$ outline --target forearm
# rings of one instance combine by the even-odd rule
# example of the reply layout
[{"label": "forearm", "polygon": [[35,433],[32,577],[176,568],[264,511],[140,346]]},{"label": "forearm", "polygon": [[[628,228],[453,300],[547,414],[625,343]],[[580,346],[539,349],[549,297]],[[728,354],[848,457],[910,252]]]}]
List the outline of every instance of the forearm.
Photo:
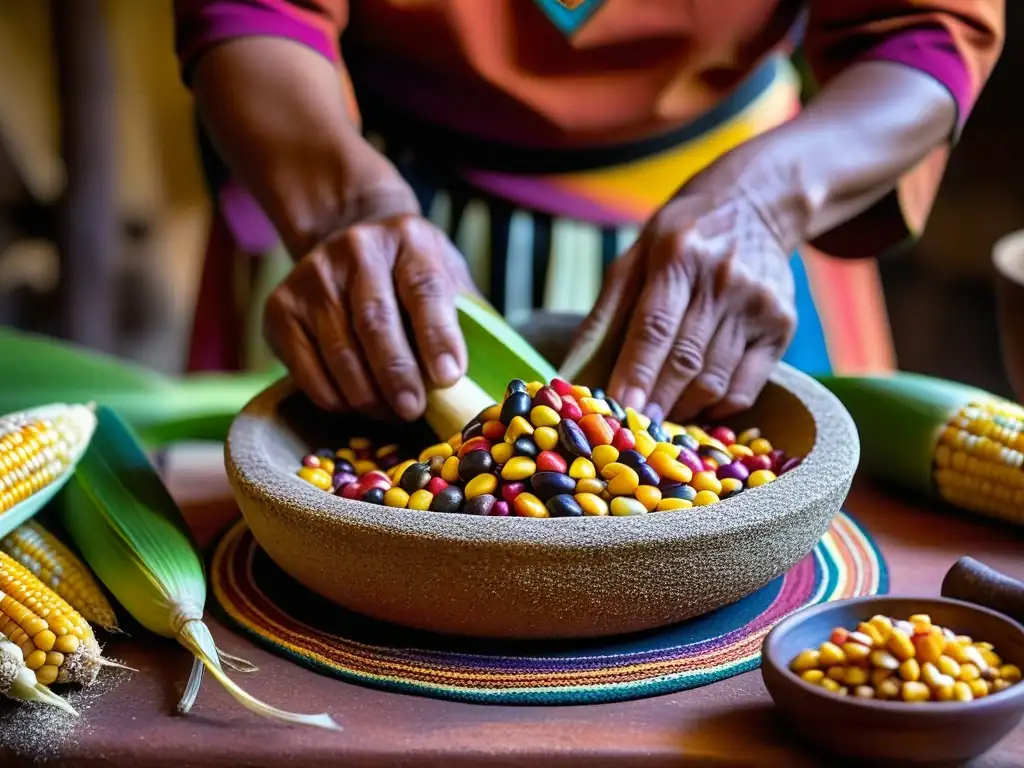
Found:
[{"label": "forearm", "polygon": [[[930,76],[898,64],[873,61],[853,65],[831,81],[798,117],[729,154],[710,175],[716,176],[714,187],[745,196],[759,209],[788,249],[799,247],[860,214],[892,190],[902,176],[951,136],[956,119],[956,103],[948,90]],[[698,177],[692,187],[700,191],[706,181]]]},{"label": "forearm", "polygon": [[233,174],[248,188],[276,227],[290,253],[297,259],[336,230],[354,222],[420,212],[414,194],[392,165],[363,139],[339,82],[339,74],[334,64],[309,48],[287,39],[251,37],[224,43],[202,55],[194,71],[193,87],[200,115],[216,147]]}]

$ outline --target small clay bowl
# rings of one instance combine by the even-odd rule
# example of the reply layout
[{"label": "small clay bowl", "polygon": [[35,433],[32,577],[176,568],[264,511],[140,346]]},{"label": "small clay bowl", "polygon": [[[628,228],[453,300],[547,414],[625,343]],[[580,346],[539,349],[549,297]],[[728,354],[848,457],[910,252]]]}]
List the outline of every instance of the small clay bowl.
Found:
[{"label": "small clay bowl", "polygon": [[1024,664],[1024,627],[1004,615],[970,603],[946,598],[862,597],[801,609],[777,624],[767,636],[762,647],[762,675],[767,688],[784,718],[801,737],[834,757],[884,763],[943,765],[959,765],[989,750],[1018,725],[1024,715],[1024,684],[1018,683],[1002,692],[969,702],[925,702],[917,704],[842,697],[805,682],[789,669],[790,662],[801,650],[818,647],[839,626],[849,629],[877,614],[902,618],[921,613],[929,615],[934,623],[978,640],[990,642],[1006,663]]},{"label": "small clay bowl", "polygon": [[295,476],[303,455],[312,448],[341,446],[350,435],[399,437],[420,447],[435,442],[423,425],[408,426],[405,433],[350,417],[332,418],[315,408],[285,379],[253,399],[232,423],[226,447],[226,463],[231,485],[248,525],[265,552],[287,573],[311,590],[347,608],[378,619],[435,632],[482,637],[527,638],[585,638],[634,632],[679,622],[736,601],[778,577],[809,553],[826,530],[847,495],[860,455],[855,424],[841,403],[819,382],[781,364],[753,408],[731,422],[735,429],[758,425],[777,447],[806,459],[776,481],[706,508],[623,518],[601,517],[546,519],[484,517],[393,509],[349,500],[323,492]]}]

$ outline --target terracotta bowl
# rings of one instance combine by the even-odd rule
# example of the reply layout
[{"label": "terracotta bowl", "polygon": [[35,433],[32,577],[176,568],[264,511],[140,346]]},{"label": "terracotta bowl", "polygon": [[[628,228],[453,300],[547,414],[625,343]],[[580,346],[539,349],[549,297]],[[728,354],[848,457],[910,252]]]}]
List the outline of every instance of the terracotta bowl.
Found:
[{"label": "terracotta bowl", "polygon": [[901,764],[960,765],[990,749],[1016,727],[1024,715],[1024,684],[1017,684],[997,694],[965,703],[930,702],[913,704],[840,697],[805,682],[787,668],[793,657],[805,648],[818,647],[838,625],[849,628],[878,614],[905,618],[918,613],[929,614],[933,622],[978,640],[987,640],[1007,663],[1024,664],[1024,627],[1001,614],[969,603],[946,598],[887,597],[867,597],[818,605],[798,611],[777,624],[763,642],[762,673],[764,682],[785,719],[802,738],[833,756],[867,762],[855,764]]},{"label": "terracotta bowl", "polygon": [[[480,637],[531,638],[596,637],[643,630],[684,620],[736,601],[785,572],[813,548],[846,497],[860,454],[854,422],[838,400],[815,380],[781,365],[754,407],[732,423],[737,429],[756,424],[780,449],[807,457],[801,465],[767,486],[750,490],[708,509],[622,518],[531,519],[482,517],[398,510],[342,499],[319,490],[295,476],[303,455],[313,448],[343,445],[350,435],[382,435],[395,428],[371,424],[354,417],[332,418],[316,410],[286,379],[251,400],[232,425],[225,450],[230,482],[249,527],[265,551],[282,569],[315,592],[347,608],[372,617],[430,631]],[[435,441],[424,425],[413,425],[399,438],[423,446]]]},{"label": "terracotta bowl", "polygon": [[1019,401],[1024,402],[1024,229],[1007,235],[998,241],[993,248],[993,262],[997,276],[996,283],[1003,359],[1009,379]]}]

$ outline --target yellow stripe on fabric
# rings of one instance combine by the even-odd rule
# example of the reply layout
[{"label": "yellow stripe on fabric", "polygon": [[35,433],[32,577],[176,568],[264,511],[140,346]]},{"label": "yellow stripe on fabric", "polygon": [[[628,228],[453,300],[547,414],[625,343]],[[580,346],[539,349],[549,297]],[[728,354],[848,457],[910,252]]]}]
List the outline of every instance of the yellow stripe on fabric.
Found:
[{"label": "yellow stripe on fabric", "polygon": [[674,193],[680,185],[732,149],[793,117],[799,107],[799,82],[797,73],[787,61],[773,84],[744,110],[704,135],[672,150],[612,168],[543,177],[549,182],[569,193],[604,203],[613,209],[630,211],[640,220],[645,219]]}]

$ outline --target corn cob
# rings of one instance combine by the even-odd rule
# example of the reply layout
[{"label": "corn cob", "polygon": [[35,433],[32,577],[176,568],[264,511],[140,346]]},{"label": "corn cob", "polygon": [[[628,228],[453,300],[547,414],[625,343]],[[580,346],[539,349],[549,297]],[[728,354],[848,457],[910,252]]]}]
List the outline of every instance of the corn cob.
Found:
[{"label": "corn cob", "polygon": [[50,408],[13,414],[0,418],[0,513],[6,512],[33,494],[50,485],[70,467],[74,459],[75,449],[87,436],[94,421],[91,412],[83,406],[54,406]]},{"label": "corn cob", "polygon": [[114,665],[102,659],[99,646],[87,621],[63,599],[43,584],[25,568],[3,552],[0,552],[0,632],[21,649],[26,665],[43,685],[74,682],[89,686],[96,678],[101,665]]},{"label": "corn cob", "polygon": [[78,712],[62,698],[40,683],[34,673],[26,667],[22,650],[0,633],[0,694],[12,699],[39,702],[62,709],[76,717]]},{"label": "corn cob", "polygon": [[88,623],[108,631],[118,631],[116,614],[88,568],[75,554],[50,532],[37,522],[31,521],[16,529],[0,542],[0,549],[29,570],[41,581],[81,613]]},{"label": "corn cob", "polygon": [[934,479],[939,492],[944,500],[959,507],[1013,522],[1024,522],[1024,409],[1010,402],[993,398],[989,400],[972,400],[952,417],[942,431],[934,454]]}]

